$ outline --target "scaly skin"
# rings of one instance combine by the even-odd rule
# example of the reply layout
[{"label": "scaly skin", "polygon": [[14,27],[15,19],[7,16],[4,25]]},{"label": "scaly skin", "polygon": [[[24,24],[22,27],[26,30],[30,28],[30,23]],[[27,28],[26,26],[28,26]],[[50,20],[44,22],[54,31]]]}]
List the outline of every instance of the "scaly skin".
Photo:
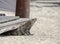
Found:
[{"label": "scaly skin", "polygon": [[33,19],[32,19],[26,22],[26,23],[15,30],[12,30],[1,34],[1,35],[5,36],[8,35],[6,36],[11,35],[31,35],[30,30],[33,25],[37,19],[35,18]]}]

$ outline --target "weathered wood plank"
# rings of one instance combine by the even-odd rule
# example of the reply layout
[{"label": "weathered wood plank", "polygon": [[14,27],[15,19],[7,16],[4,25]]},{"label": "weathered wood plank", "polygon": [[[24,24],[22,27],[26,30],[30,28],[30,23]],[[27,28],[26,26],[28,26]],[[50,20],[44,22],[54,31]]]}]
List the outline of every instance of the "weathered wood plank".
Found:
[{"label": "weathered wood plank", "polygon": [[[15,35],[29,35],[30,33],[30,29],[35,22],[36,21],[35,17],[34,19],[23,18],[21,18],[19,19],[5,23],[0,24],[0,34],[4,33],[9,32],[5,35],[12,35],[10,34]],[[11,31],[12,30],[14,31]],[[3,34],[3,35],[4,35],[5,34]]]},{"label": "weathered wood plank", "polygon": [[14,20],[19,19],[19,17],[11,16],[0,16],[0,24],[3,23],[8,22]]}]

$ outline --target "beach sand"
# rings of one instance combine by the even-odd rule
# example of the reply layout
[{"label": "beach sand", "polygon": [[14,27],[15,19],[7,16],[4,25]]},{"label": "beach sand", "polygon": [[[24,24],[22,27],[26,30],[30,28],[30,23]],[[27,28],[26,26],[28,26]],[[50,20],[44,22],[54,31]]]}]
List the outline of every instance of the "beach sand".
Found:
[{"label": "beach sand", "polygon": [[60,44],[60,9],[59,11],[60,7],[41,7],[40,4],[33,2],[31,2],[31,4],[30,8],[31,6],[30,11],[30,18],[37,18],[37,21],[36,22],[31,29],[31,33],[34,35],[31,36],[10,36],[0,37],[0,44]]}]

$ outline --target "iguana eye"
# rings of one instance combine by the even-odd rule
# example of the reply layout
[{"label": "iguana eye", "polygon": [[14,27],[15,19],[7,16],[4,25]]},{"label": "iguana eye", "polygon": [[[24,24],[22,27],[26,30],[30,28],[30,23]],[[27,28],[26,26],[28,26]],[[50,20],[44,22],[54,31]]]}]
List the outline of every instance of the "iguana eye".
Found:
[{"label": "iguana eye", "polygon": [[5,14],[0,14],[0,16],[5,16]]}]

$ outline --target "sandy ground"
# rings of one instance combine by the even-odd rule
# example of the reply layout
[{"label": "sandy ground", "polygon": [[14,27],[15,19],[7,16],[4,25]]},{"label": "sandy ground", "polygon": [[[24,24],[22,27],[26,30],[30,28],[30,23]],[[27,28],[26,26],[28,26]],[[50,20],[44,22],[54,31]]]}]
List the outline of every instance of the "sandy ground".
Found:
[{"label": "sandy ground", "polygon": [[[30,18],[37,18],[37,20],[33,27],[31,29],[31,33],[34,35],[32,36],[10,36],[0,37],[0,44],[60,44],[60,9],[59,11],[60,7],[40,7],[40,5],[36,3],[31,3],[31,5],[30,12],[31,10],[30,14]],[[38,5],[38,6],[37,7],[37,5]]]}]

